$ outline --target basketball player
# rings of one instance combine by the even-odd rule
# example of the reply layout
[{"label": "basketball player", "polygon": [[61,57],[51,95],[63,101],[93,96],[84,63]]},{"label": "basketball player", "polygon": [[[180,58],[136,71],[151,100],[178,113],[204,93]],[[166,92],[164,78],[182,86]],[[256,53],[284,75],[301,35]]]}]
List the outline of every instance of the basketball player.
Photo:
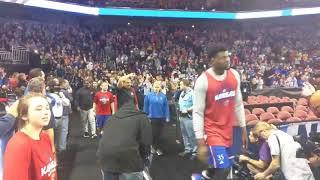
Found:
[{"label": "basketball player", "polygon": [[240,87],[240,76],[234,69],[230,69],[230,60],[228,52],[226,48],[222,46],[210,46],[207,50],[208,56],[211,61],[212,67],[203,73],[196,81],[194,93],[193,120],[195,133],[198,143],[198,158],[199,160],[208,162],[209,168],[202,172],[202,178],[206,179],[223,180],[227,179],[228,174],[230,170],[231,164],[229,160],[230,153],[229,151],[233,141],[233,126],[238,124],[234,122],[238,119],[238,123],[242,130],[242,138],[243,148],[247,148],[247,135],[244,109]]}]

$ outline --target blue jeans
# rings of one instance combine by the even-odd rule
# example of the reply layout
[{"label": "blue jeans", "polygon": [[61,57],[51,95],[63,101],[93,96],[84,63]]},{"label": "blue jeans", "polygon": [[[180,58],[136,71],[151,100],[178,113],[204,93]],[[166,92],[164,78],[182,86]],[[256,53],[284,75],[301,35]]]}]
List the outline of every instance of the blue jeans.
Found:
[{"label": "blue jeans", "polygon": [[101,169],[103,179],[101,180],[143,180],[143,173],[141,172],[125,173],[117,173],[105,172],[102,170]]},{"label": "blue jeans", "polygon": [[55,119],[56,123],[55,124],[55,140],[56,146],[58,151],[66,150],[67,142],[68,131],[69,117],[70,116],[67,115],[63,116],[59,119]]},{"label": "blue jeans", "polygon": [[187,152],[191,153],[195,155],[196,154],[197,146],[197,142],[196,140],[194,131],[193,126],[193,122],[191,117],[185,116],[187,117],[181,117],[180,115],[180,126],[182,135],[185,148],[185,152]]}]

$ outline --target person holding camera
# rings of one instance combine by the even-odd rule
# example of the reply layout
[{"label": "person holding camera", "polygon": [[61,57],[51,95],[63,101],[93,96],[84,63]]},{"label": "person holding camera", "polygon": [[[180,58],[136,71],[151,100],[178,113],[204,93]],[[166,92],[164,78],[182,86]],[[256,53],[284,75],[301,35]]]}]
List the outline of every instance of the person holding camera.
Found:
[{"label": "person holding camera", "polygon": [[239,160],[240,162],[244,162],[247,163],[247,166],[250,171],[252,174],[256,174],[264,171],[269,165],[271,161],[271,158],[270,149],[267,142],[266,141],[255,136],[252,131],[250,131],[249,138],[250,143],[259,145],[259,160],[252,159],[249,157],[245,155],[240,155]]},{"label": "person holding camera", "polygon": [[304,158],[297,156],[297,152],[301,149],[301,145],[297,142],[294,141],[293,137],[284,132],[277,129],[272,125],[265,122],[258,122],[253,130],[253,135],[257,137],[265,140],[268,144],[270,148],[270,152],[272,157],[272,159],[268,168],[261,172],[256,174],[253,179],[259,180],[266,179],[269,175],[273,175],[273,178],[278,177],[284,177],[280,179],[293,180],[313,180],[315,179],[311,170],[308,164],[308,160]]}]

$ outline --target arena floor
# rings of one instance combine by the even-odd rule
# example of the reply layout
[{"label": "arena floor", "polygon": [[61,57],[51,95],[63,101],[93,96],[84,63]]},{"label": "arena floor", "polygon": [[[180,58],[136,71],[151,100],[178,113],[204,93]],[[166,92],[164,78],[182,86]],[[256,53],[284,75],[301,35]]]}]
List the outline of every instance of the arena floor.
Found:
[{"label": "arena floor", "polygon": [[[95,155],[98,141],[90,139],[85,139],[81,137],[80,128],[80,120],[78,114],[74,114],[71,118],[70,123],[69,148],[68,152],[60,158],[59,163],[58,172],[60,177],[59,180],[98,180],[102,179],[100,170],[97,164],[97,160]],[[176,127],[171,124],[167,124],[164,129],[163,148],[165,155],[154,159],[151,170],[151,174],[154,180],[189,180],[192,173],[200,171],[204,166],[197,161],[193,161],[182,158],[177,155],[182,149],[182,146],[176,143],[176,133],[177,135]]]}]

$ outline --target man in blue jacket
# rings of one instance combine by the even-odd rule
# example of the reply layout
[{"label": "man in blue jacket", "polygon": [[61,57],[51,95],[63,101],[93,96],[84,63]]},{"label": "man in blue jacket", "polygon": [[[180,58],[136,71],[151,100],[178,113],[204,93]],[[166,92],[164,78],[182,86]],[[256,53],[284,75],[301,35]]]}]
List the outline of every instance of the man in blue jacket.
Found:
[{"label": "man in blue jacket", "polygon": [[161,149],[160,151],[161,136],[163,127],[165,122],[169,122],[170,118],[170,115],[168,101],[166,95],[161,92],[161,83],[162,82],[158,81],[154,83],[153,88],[153,92],[152,92],[145,96],[144,103],[144,112],[147,114],[151,121],[153,138],[153,150],[159,155],[163,155],[163,153]]}]

